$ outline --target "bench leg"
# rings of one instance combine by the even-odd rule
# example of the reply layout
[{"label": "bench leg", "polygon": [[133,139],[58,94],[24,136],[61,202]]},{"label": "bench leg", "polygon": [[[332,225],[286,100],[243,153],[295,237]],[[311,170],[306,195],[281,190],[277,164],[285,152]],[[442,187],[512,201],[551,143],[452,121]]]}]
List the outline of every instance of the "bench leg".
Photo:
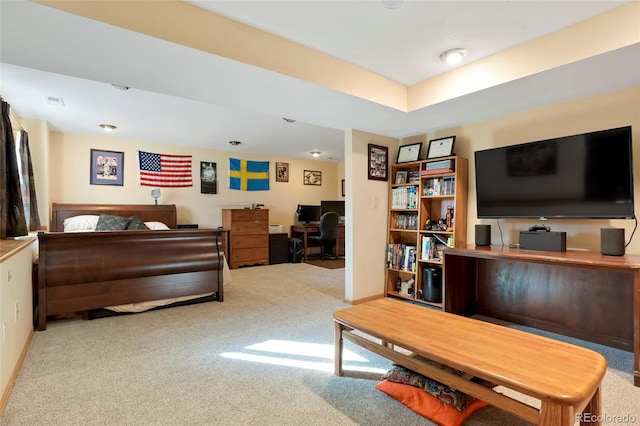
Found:
[{"label": "bench leg", "polygon": [[343,344],[343,340],[342,331],[344,328],[342,324],[335,322],[335,339],[334,348],[335,352],[334,361],[334,374],[337,376],[343,376],[342,362]]},{"label": "bench leg", "polygon": [[[583,412],[583,417],[580,422],[581,425],[587,425],[591,426],[594,425],[598,426],[602,423],[598,420],[601,413],[601,401],[602,401],[600,393],[601,389],[600,385],[596,390],[592,398],[585,408]],[[585,416],[588,415],[589,417]]]},{"label": "bench leg", "polygon": [[575,412],[574,407],[558,404],[554,404],[550,402],[542,401],[540,412],[540,419],[539,426],[572,426],[575,422]]}]

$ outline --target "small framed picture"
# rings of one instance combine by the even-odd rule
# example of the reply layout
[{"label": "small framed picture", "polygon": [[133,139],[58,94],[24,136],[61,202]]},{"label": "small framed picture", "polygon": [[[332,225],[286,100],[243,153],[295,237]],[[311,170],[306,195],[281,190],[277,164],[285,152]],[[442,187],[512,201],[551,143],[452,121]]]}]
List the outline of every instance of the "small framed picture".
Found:
[{"label": "small framed picture", "polygon": [[217,164],[213,162],[200,162],[200,170],[201,192],[203,194],[217,194]]},{"label": "small framed picture", "polygon": [[116,185],[123,186],[123,178],[124,170],[123,166],[124,154],[123,152],[110,151],[103,150],[91,149],[90,178],[90,184],[95,185]]},{"label": "small framed picture", "polygon": [[443,138],[430,140],[426,159],[430,159],[449,156],[453,155],[454,143],[457,136],[451,136]]},{"label": "small framed picture", "polygon": [[368,144],[368,180],[377,180],[388,181],[388,147],[371,144]]},{"label": "small framed picture", "polygon": [[419,160],[420,153],[422,145],[422,141],[414,144],[404,145],[399,147],[398,155],[396,163],[401,163],[417,161]]},{"label": "small framed picture", "polygon": [[276,182],[288,182],[289,180],[289,163],[280,162],[276,162]]},{"label": "small framed picture", "polygon": [[316,171],[304,170],[303,181],[304,185],[312,185],[321,186],[322,184],[322,172],[320,171]]},{"label": "small framed picture", "polygon": [[397,171],[396,174],[394,183],[397,184],[406,184],[408,175],[407,171]]}]

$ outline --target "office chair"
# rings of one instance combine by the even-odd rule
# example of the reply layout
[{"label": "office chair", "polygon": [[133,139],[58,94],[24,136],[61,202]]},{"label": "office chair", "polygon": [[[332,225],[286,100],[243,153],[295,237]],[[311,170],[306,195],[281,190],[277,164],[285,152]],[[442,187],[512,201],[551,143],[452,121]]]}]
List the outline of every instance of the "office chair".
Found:
[{"label": "office chair", "polygon": [[[335,212],[326,212],[321,217],[319,226],[320,234],[318,235],[312,235],[307,238],[309,239],[318,242],[321,247],[321,259],[324,260],[325,256],[325,248],[329,245],[335,244],[337,237],[338,231],[339,215]],[[337,258],[337,252],[334,257]]]}]

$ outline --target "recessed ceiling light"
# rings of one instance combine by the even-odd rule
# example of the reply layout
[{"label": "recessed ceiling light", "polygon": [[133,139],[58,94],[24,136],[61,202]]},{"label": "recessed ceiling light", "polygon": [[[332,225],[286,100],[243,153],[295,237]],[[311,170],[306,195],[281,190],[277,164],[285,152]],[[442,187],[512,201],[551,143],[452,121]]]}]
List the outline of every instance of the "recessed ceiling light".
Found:
[{"label": "recessed ceiling light", "polygon": [[118,128],[114,125],[108,124],[100,124],[99,127],[101,128],[106,132],[111,132],[117,129]]},{"label": "recessed ceiling light", "polygon": [[284,118],[282,119],[289,123],[293,123],[297,120],[290,118]]},{"label": "recessed ceiling light", "polygon": [[321,154],[321,152],[317,151],[312,151],[310,154],[314,157],[319,157]]},{"label": "recessed ceiling light", "polygon": [[233,146],[237,146],[241,144],[241,141],[233,140],[229,141],[228,143]]},{"label": "recessed ceiling light", "polygon": [[456,64],[460,62],[468,53],[467,49],[461,48],[450,49],[445,51],[440,55],[440,59],[450,64]]}]

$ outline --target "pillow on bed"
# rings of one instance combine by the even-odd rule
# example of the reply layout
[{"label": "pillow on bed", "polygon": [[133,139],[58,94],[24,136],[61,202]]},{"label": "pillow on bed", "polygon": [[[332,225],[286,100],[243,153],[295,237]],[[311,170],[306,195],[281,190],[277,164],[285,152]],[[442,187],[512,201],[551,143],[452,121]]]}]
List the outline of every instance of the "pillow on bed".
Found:
[{"label": "pillow on bed", "polygon": [[158,222],[153,221],[149,222],[144,222],[144,223],[149,229],[154,230],[166,230],[170,229],[167,225],[161,222]]},{"label": "pillow on bed", "polygon": [[418,414],[442,426],[459,426],[475,411],[488,405],[487,403],[478,399],[474,399],[463,411],[459,411],[430,394],[415,386],[384,380],[375,385],[375,388],[393,398]]},{"label": "pillow on bed", "polygon": [[99,217],[98,215],[80,215],[78,216],[70,217],[65,219],[63,223],[63,228],[64,232],[85,231],[91,230],[95,230]]},{"label": "pillow on bed", "polygon": [[96,231],[115,230],[126,230],[129,223],[129,218],[122,217],[118,216],[104,214],[100,214],[99,219],[96,226]]},{"label": "pillow on bed", "polygon": [[129,218],[129,222],[126,229],[129,230],[146,230],[150,229],[145,224],[138,216],[134,215]]}]

